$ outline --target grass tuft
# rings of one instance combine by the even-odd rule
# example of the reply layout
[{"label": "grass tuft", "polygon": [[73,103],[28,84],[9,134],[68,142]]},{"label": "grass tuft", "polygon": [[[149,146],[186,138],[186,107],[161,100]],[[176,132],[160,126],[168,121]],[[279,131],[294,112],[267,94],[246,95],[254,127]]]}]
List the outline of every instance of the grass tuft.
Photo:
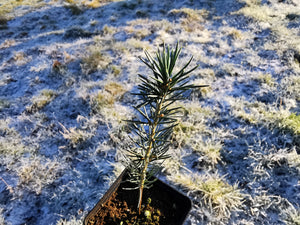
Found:
[{"label": "grass tuft", "polygon": [[116,98],[118,98],[122,96],[126,91],[126,89],[121,83],[115,82],[109,82],[104,85],[104,89]]},{"label": "grass tuft", "polygon": [[284,214],[283,219],[283,220],[286,224],[287,225],[300,225],[300,212],[299,208],[297,209],[294,207],[292,206],[290,207],[285,210],[284,209],[283,216]]},{"label": "grass tuft", "polygon": [[180,17],[184,17],[188,19],[190,21],[195,21],[199,22],[203,21],[203,17],[207,16],[208,15],[208,11],[204,10],[197,10],[190,8],[183,8],[179,9],[174,9],[169,12],[169,14],[174,15],[179,15]]},{"label": "grass tuft", "polygon": [[112,72],[112,73],[114,76],[115,77],[119,76],[122,72],[122,68],[119,66],[112,65],[110,68]]},{"label": "grass tuft", "polygon": [[16,137],[12,137],[0,138],[1,141],[0,146],[0,154],[5,155],[13,155],[17,156],[21,155],[29,150],[21,141],[21,140],[17,135]]},{"label": "grass tuft", "polygon": [[148,43],[149,42],[139,40],[134,38],[131,38],[127,40],[126,43],[130,49],[138,49],[136,50],[150,49],[150,47]]},{"label": "grass tuft", "polygon": [[98,92],[91,97],[91,101],[90,102],[92,110],[95,115],[100,115],[105,123],[115,124],[113,125],[117,128],[122,124],[123,124],[122,120],[125,120],[127,115],[131,114],[126,107],[121,105],[118,103],[123,97],[127,90],[127,88],[122,84],[118,82],[110,81],[104,85],[103,90],[98,91]]},{"label": "grass tuft", "polygon": [[[7,39],[0,45],[0,49],[3,48],[8,48],[16,45],[18,43],[13,39]],[[0,28],[1,26],[1,17],[0,19]]]},{"label": "grass tuft", "polygon": [[299,75],[292,75],[294,76],[284,77],[281,83],[282,94],[286,97],[291,98],[295,98],[295,100],[300,101],[300,79]]},{"label": "grass tuft", "polygon": [[98,8],[102,6],[111,2],[121,1],[119,0],[63,0],[67,6],[68,7],[86,7],[94,9]]},{"label": "grass tuft", "polygon": [[298,115],[297,115],[294,113],[293,113],[286,118],[283,118],[281,123],[282,123],[284,128],[290,130],[296,135],[300,135],[300,114]]},{"label": "grass tuft", "polygon": [[81,68],[84,74],[90,74],[100,70],[104,70],[104,69],[108,68],[108,66],[112,61],[111,57],[103,52],[100,46],[90,46],[88,50],[87,56],[85,56],[82,60]]},{"label": "grass tuft", "polygon": [[197,200],[200,205],[203,205],[209,209],[211,213],[212,213],[220,219],[223,217],[229,218],[233,210],[237,210],[241,205],[243,201],[243,195],[238,189],[236,183],[233,187],[225,181],[224,177],[220,177],[216,174],[211,175],[207,174],[203,175],[192,174],[194,175],[181,174],[177,174],[172,176],[171,180],[176,183],[188,189]]},{"label": "grass tuft", "polygon": [[296,139],[299,138],[300,130],[300,115],[295,114],[290,112],[289,109],[285,109],[281,107],[279,108],[267,105],[261,102],[248,102],[244,100],[240,99],[233,98],[232,104],[233,108],[233,114],[249,123],[254,124],[259,124],[269,128],[273,130],[278,129],[282,131],[286,131],[294,135]]},{"label": "grass tuft", "polygon": [[248,17],[252,18],[256,21],[260,23],[261,26],[265,29],[270,29],[278,38],[277,42],[280,43],[280,47],[276,49],[278,52],[282,52],[285,49],[295,49],[300,51],[300,43],[298,37],[297,31],[288,28],[288,23],[287,16],[292,14],[299,17],[299,7],[295,7],[294,5],[285,3],[281,3],[280,7],[276,4],[273,3],[269,4],[263,4],[259,1],[246,0],[246,5],[242,8],[233,14],[242,14]]},{"label": "grass tuft", "polygon": [[257,78],[257,79],[261,84],[265,84],[269,86],[269,87],[273,87],[275,84],[275,80],[272,76],[271,74],[260,74]]},{"label": "grass tuft", "polygon": [[60,122],[61,128],[62,126],[63,131],[60,131],[64,138],[70,142],[72,148],[75,148],[79,146],[87,140],[93,136],[94,135],[88,132],[75,127],[72,127],[68,129],[62,124]]},{"label": "grass tuft", "polygon": [[0,15],[5,17],[8,19],[15,17],[14,12],[18,7],[23,6],[28,6],[32,8],[39,8],[47,4],[43,1],[39,0],[5,0],[5,4],[0,4]]},{"label": "grass tuft", "polygon": [[97,0],[94,0],[90,1],[85,1],[85,5],[90,8],[97,8],[101,6],[101,1]]},{"label": "grass tuft", "polygon": [[112,35],[112,34],[116,33],[117,29],[114,27],[106,25],[104,25],[102,29],[104,35],[108,35],[106,34]]},{"label": "grass tuft", "polygon": [[31,158],[23,158],[21,161],[21,166],[19,170],[17,172],[19,177],[19,181],[18,185],[22,187],[24,187],[33,191],[37,194],[41,194],[43,187],[52,183],[56,179],[61,168],[61,166],[59,162],[55,160],[45,159],[40,158],[42,157],[35,157]]},{"label": "grass tuft", "polygon": [[22,143],[22,138],[18,132],[13,128],[9,128],[9,121],[5,120],[0,120],[0,154],[3,159],[7,155],[19,157],[20,156],[27,152],[31,152],[32,150],[31,148]]},{"label": "grass tuft", "polygon": [[20,66],[24,65],[31,61],[32,59],[31,57],[25,56],[27,55],[23,52],[14,52],[14,55],[12,60],[14,61],[15,65]]},{"label": "grass tuft", "polygon": [[92,108],[96,111],[102,110],[100,109],[103,107],[112,107],[115,102],[115,99],[113,95],[105,91],[99,91],[92,99]]},{"label": "grass tuft", "polygon": [[60,219],[56,224],[57,225],[82,225],[83,222],[82,219],[78,219],[80,220],[76,219],[76,217],[74,216],[72,217],[68,220],[64,219]]},{"label": "grass tuft", "polygon": [[104,108],[112,108],[116,101],[120,100],[120,99],[127,90],[123,85],[117,82],[109,82],[104,85],[104,90],[102,90],[98,91],[98,93],[92,97],[91,102],[92,107],[95,112],[99,112]]},{"label": "grass tuft", "polygon": [[196,141],[192,146],[193,151],[199,154],[200,154],[201,158],[202,156],[206,162],[206,163],[210,164],[214,167],[221,159],[221,157],[220,152],[223,146],[220,141],[216,142],[213,141],[209,139],[210,140],[204,141]]},{"label": "grass tuft", "polygon": [[38,95],[33,97],[32,101],[32,105],[26,108],[27,111],[30,112],[36,112],[42,109],[52,101],[58,95],[56,91],[49,89],[43,89]]},{"label": "grass tuft", "polygon": [[[125,30],[126,32],[133,35],[135,39],[142,39],[152,34],[153,31],[151,29],[143,27],[141,27],[137,25],[130,25],[125,28]],[[150,24],[151,22],[147,20],[143,20],[139,19],[140,20],[136,20],[133,22],[127,24],[136,24],[137,21],[144,22],[148,21]]]},{"label": "grass tuft", "polygon": [[198,29],[198,30],[202,30],[205,28],[200,24],[203,23],[209,14],[210,13],[206,10],[197,10],[189,8],[182,8],[180,9],[174,9],[169,12],[170,15],[174,15],[174,16],[178,15],[180,18],[181,24],[184,30],[188,32],[193,32]]},{"label": "grass tuft", "polygon": [[8,108],[10,107],[10,102],[8,100],[4,99],[1,99],[0,97],[0,113],[3,109]]},{"label": "grass tuft", "polygon": [[175,106],[179,106],[183,109],[182,113],[186,116],[179,120],[179,124],[174,129],[173,137],[176,142],[177,142],[179,146],[189,145],[193,145],[193,140],[194,140],[200,137],[197,136],[208,132],[208,129],[206,125],[206,119],[211,118],[215,116],[214,112],[208,108],[201,107],[198,102],[192,102],[188,103],[179,103]]}]

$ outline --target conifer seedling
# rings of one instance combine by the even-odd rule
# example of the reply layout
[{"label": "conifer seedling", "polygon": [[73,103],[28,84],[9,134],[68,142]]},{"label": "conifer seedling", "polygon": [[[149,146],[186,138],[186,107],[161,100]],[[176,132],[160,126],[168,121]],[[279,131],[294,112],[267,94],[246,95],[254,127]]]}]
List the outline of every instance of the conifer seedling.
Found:
[{"label": "conifer seedling", "polygon": [[208,85],[196,85],[190,84],[189,76],[198,66],[188,69],[193,57],[180,69],[176,73],[174,71],[181,49],[177,43],[175,49],[171,49],[164,45],[162,51],[157,51],[154,58],[145,50],[145,58],[140,58],[143,63],[152,71],[152,75],[147,76],[138,74],[141,82],[138,86],[139,93],[132,93],[138,96],[139,100],[138,105],[134,107],[137,112],[136,118],[127,121],[131,128],[133,136],[131,135],[132,144],[127,150],[128,167],[130,176],[129,181],[135,184],[137,189],[139,189],[138,204],[137,209],[140,214],[144,188],[149,188],[154,181],[153,177],[159,170],[161,163],[166,159],[170,157],[168,151],[171,143],[170,138],[174,127],[178,124],[177,119],[181,107],[174,107],[173,104],[177,101],[184,99],[183,94],[191,89],[205,87]]}]

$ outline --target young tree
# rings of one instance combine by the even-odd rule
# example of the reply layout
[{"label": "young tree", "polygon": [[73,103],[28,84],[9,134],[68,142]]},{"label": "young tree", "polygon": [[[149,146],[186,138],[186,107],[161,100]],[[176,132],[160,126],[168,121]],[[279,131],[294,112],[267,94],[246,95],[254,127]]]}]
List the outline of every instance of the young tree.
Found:
[{"label": "young tree", "polygon": [[170,144],[170,137],[174,127],[178,124],[177,119],[180,107],[171,106],[177,101],[183,99],[183,94],[187,91],[196,88],[206,87],[208,85],[197,85],[189,84],[189,75],[199,66],[196,66],[188,70],[187,69],[191,62],[192,58],[176,73],[173,72],[181,50],[177,42],[176,48],[172,50],[164,45],[162,51],[158,50],[154,59],[146,50],[145,52],[146,58],[140,58],[143,63],[150,68],[153,74],[151,76],[139,75],[141,83],[138,87],[140,93],[133,93],[139,97],[140,102],[135,108],[138,113],[137,119],[131,120],[127,120],[135,134],[135,138],[132,138],[133,143],[127,151],[127,156],[130,162],[128,166],[130,175],[130,181],[136,184],[139,191],[138,208],[139,214],[141,211],[141,207],[144,188],[150,187],[155,180],[152,179],[153,175],[158,171],[162,162],[169,157],[168,152]]}]

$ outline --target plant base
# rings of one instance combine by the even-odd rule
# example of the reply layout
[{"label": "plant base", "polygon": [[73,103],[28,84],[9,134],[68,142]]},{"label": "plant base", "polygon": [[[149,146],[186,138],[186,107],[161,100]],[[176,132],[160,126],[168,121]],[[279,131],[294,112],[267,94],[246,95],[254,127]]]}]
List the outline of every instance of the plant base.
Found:
[{"label": "plant base", "polygon": [[156,209],[150,205],[144,206],[140,215],[133,209],[127,205],[126,201],[122,201],[120,197],[120,193],[115,192],[98,213],[91,218],[88,223],[90,225],[121,225],[119,224],[126,225],[140,224],[147,225],[159,225],[164,218],[159,209]]},{"label": "plant base", "polygon": [[[126,169],[87,216],[84,221],[84,225],[121,225],[119,224],[128,225],[134,224],[153,225],[182,225],[191,207],[191,200],[185,196],[161,181],[159,180],[155,181],[150,189],[145,189],[143,196],[143,209],[140,216],[138,215],[136,207],[137,207],[138,190],[126,190],[133,185],[126,180]],[[151,203],[147,205],[147,199],[151,198]]]}]

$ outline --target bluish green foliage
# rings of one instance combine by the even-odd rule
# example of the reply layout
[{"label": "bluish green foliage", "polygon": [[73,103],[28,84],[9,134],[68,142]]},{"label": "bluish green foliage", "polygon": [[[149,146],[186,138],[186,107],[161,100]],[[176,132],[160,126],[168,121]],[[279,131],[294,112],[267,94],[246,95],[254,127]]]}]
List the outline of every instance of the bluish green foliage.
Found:
[{"label": "bluish green foliage", "polygon": [[169,157],[168,152],[170,144],[170,137],[177,122],[178,113],[181,107],[172,107],[173,103],[183,98],[182,95],[187,91],[194,88],[199,88],[207,85],[197,86],[189,83],[189,75],[199,66],[196,66],[188,70],[187,69],[191,62],[192,58],[176,73],[173,72],[181,50],[177,44],[174,50],[164,46],[162,51],[158,50],[154,59],[146,50],[145,52],[146,58],[140,58],[142,62],[146,64],[153,72],[153,76],[138,75],[142,83],[138,87],[140,93],[133,93],[141,99],[139,103],[135,108],[138,113],[137,119],[127,121],[138,138],[132,139],[133,143],[128,150],[128,155],[130,162],[131,181],[136,184],[140,191],[139,204],[138,209],[140,210],[142,199],[143,188],[152,185],[151,177],[158,171],[160,163]]}]

